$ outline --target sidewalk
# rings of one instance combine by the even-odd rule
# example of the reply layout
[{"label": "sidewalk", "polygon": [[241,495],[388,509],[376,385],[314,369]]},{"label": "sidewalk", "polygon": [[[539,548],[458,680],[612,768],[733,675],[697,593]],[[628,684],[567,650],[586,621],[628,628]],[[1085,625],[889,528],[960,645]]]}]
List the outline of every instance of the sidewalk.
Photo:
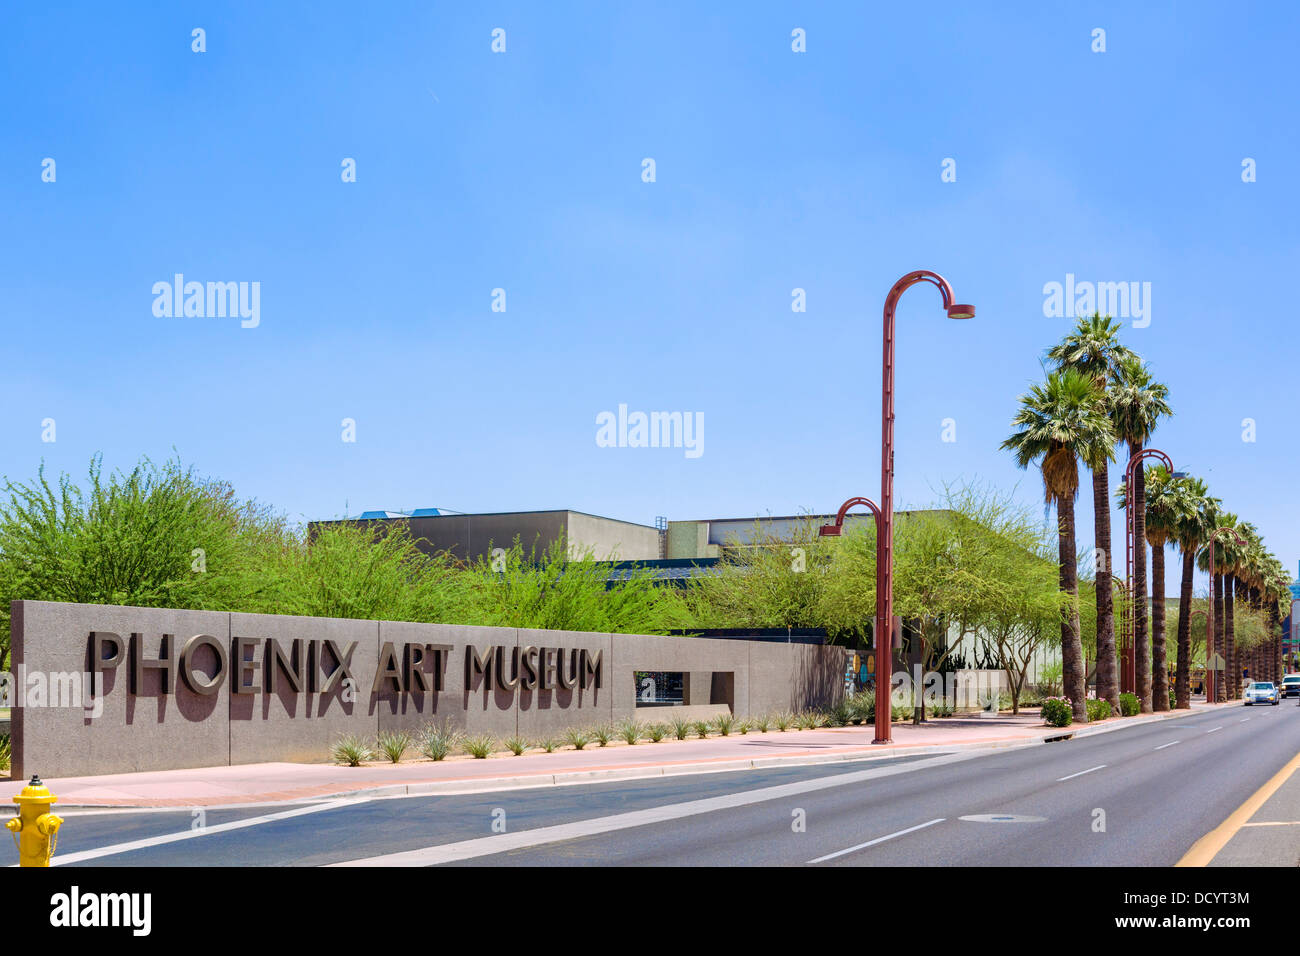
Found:
[{"label": "sidewalk", "polygon": [[[1016,716],[942,718],[921,725],[893,724],[893,744],[873,746],[874,727],[864,726],[750,734],[654,743],[643,741],[633,746],[620,742],[602,748],[593,743],[581,752],[568,749],[551,753],[499,754],[483,760],[460,756],[437,762],[422,759],[352,768],[329,764],[270,763],[44,780],[58,799],[57,807],[213,807],[384,795],[463,792],[817,763],[987,747],[1018,747],[1104,732],[1156,720],[1184,716],[1189,712],[1177,711],[1074,725],[1061,729],[1044,727],[1036,710]],[[26,781],[0,779],[0,803],[8,805]],[[1215,704],[1193,703],[1192,713],[1241,703]]]}]

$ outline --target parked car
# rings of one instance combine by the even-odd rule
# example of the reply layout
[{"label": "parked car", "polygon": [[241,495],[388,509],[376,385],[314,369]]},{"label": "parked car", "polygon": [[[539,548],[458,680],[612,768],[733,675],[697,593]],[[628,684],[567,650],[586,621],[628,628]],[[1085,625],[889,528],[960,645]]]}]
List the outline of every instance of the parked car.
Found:
[{"label": "parked car", "polygon": [[1281,685],[1281,696],[1285,697],[1300,696],[1300,673],[1285,675]]},{"label": "parked car", "polygon": [[1246,689],[1244,696],[1244,702],[1245,706],[1267,703],[1276,706],[1279,702],[1279,691],[1272,682],[1252,682]]}]

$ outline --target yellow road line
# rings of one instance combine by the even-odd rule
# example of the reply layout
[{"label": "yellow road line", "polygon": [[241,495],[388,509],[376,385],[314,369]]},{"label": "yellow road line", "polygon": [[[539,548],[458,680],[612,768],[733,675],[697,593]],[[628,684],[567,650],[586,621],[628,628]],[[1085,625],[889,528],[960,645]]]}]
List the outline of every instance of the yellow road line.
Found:
[{"label": "yellow road line", "polygon": [[1179,867],[1195,867],[1208,865],[1230,840],[1260,808],[1300,767],[1300,752],[1239,807],[1222,823],[1197,841],[1175,865]]}]

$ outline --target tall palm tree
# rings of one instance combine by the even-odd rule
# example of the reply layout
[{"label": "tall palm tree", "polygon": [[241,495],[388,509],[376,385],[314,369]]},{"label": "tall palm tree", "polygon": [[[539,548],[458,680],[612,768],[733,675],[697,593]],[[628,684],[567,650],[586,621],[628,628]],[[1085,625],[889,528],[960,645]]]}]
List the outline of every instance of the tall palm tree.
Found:
[{"label": "tall palm tree", "polygon": [[[1232,688],[1236,681],[1232,680],[1233,616],[1231,600],[1226,598],[1227,584],[1235,557],[1234,548],[1239,548],[1234,538],[1227,534],[1221,534],[1215,538],[1212,547],[1206,547],[1197,560],[1200,570],[1208,573],[1210,565],[1210,551],[1214,553],[1214,573],[1210,581],[1210,594],[1213,601],[1214,625],[1214,653],[1223,658],[1225,679],[1221,697],[1226,700],[1232,699]],[[1236,515],[1223,511],[1215,517],[1215,531],[1225,528],[1236,530],[1239,520]]]},{"label": "tall palm tree", "polygon": [[1247,560],[1252,543],[1258,539],[1258,531],[1250,522],[1235,522],[1235,529],[1245,542],[1243,544],[1232,538],[1227,543],[1226,551],[1224,615],[1225,625],[1225,645],[1224,650],[1227,699],[1240,699],[1241,685],[1240,651],[1237,645],[1235,625],[1235,604],[1241,570]]},{"label": "tall palm tree", "polygon": [[[1173,414],[1168,402],[1168,387],[1155,380],[1148,365],[1133,355],[1118,364],[1116,385],[1111,390],[1112,414],[1119,439],[1127,442],[1131,458],[1143,449],[1160,420]],[[1134,468],[1132,492],[1134,539],[1132,592],[1132,611],[1136,684],[1135,691],[1139,699],[1141,712],[1152,712],[1151,654],[1147,631],[1147,602],[1145,504],[1145,477],[1142,468]],[[1165,581],[1153,581],[1153,586],[1163,590]]]},{"label": "tall palm tree", "polygon": [[[1097,697],[1109,700],[1115,709],[1119,709],[1113,591],[1110,583],[1113,570],[1111,555],[1111,526],[1108,463],[1111,456],[1105,456],[1092,469],[1094,518],[1095,564],[1097,622],[1096,627]],[[1114,383],[1120,363],[1137,356],[1119,342],[1120,322],[1096,312],[1090,317],[1080,316],[1074,329],[1057,345],[1048,350],[1047,357],[1059,368],[1074,368],[1092,379],[1104,395]]]},{"label": "tall palm tree", "polygon": [[[1168,469],[1161,465],[1147,468],[1145,476],[1146,514],[1145,527],[1147,539],[1152,548],[1151,577],[1156,584],[1152,593],[1151,624],[1152,703],[1154,712],[1166,711],[1170,708],[1167,646],[1165,633],[1166,601],[1165,589],[1158,585],[1165,580],[1165,546],[1177,536],[1179,523],[1186,518],[1183,509],[1187,508],[1187,496],[1180,493],[1179,482]],[[1128,505],[1122,498],[1126,489],[1121,488],[1121,508]]]},{"label": "tall palm tree", "polygon": [[1183,709],[1190,708],[1191,630],[1191,618],[1195,564],[1197,553],[1211,531],[1211,522],[1217,501],[1209,496],[1207,486],[1199,479],[1186,477],[1175,481],[1175,492],[1181,499],[1176,506],[1178,515],[1174,527],[1174,537],[1182,556],[1182,571],[1177,632],[1177,656],[1175,682],[1176,708]]},{"label": "tall palm tree", "polygon": [[1027,468],[1036,461],[1041,469],[1046,502],[1056,507],[1058,519],[1059,588],[1070,597],[1063,604],[1061,624],[1063,684],[1076,720],[1087,722],[1086,683],[1079,617],[1074,505],[1079,487],[1078,463],[1094,469],[1114,452],[1114,430],[1095,380],[1073,368],[1051,372],[1044,383],[1033,385],[1020,400],[1020,409],[1011,423],[1016,430],[1000,447],[1014,451],[1018,467]]}]

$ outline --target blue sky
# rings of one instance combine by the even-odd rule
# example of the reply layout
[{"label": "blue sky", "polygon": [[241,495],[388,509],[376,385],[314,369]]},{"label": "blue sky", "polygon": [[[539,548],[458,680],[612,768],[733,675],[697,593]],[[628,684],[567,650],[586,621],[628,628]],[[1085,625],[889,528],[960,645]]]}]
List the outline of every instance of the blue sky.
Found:
[{"label": "blue sky", "polygon": [[[845,497],[878,494],[880,309],[891,283],[912,268],[939,270],[979,312],[974,322],[946,322],[931,288],[910,291],[899,311],[897,505],[925,505],[945,481],[981,479],[1040,502],[1039,479],[998,450],[1020,395],[1070,320],[1043,316],[1045,282],[1151,282],[1150,324],[1123,334],[1170,386],[1176,413],[1154,441],[1250,521],[1292,570],[1300,557],[1290,383],[1296,362],[1289,282],[1298,256],[1293,41],[1300,18],[1292,4],[815,4],[673,4],[363,5],[311,4],[6,5],[0,13],[0,274],[8,374],[0,382],[0,473],[28,479],[40,464],[81,475],[96,451],[114,468],[172,454],[301,519],[432,505],[474,512],[566,507],[636,521],[833,510]],[[179,272],[189,280],[260,282],[260,320],[154,316],[152,287]],[[596,446],[596,415],[620,406],[703,416],[704,451]],[[1091,541],[1091,504],[1079,500],[1080,540]],[[806,289],[806,312],[792,312],[792,289]],[[191,51],[193,28],[206,31],[206,53]],[[1257,182],[1242,182],[1243,159],[1256,160]],[[806,31],[806,53],[791,51],[793,29]],[[343,159],[356,160],[356,182],[341,181]],[[342,441],[342,419],[356,420],[356,442]],[[493,29],[505,29],[506,52],[491,51]],[[942,442],[943,419],[955,419],[957,441]],[[56,441],[42,442],[43,419],[56,420]],[[642,181],[642,159],[655,159],[655,182]],[[1105,29],[1105,53],[1092,52],[1094,28]],[[43,159],[55,159],[55,182],[42,182]],[[956,160],[956,182],[940,180],[947,159]]]}]

